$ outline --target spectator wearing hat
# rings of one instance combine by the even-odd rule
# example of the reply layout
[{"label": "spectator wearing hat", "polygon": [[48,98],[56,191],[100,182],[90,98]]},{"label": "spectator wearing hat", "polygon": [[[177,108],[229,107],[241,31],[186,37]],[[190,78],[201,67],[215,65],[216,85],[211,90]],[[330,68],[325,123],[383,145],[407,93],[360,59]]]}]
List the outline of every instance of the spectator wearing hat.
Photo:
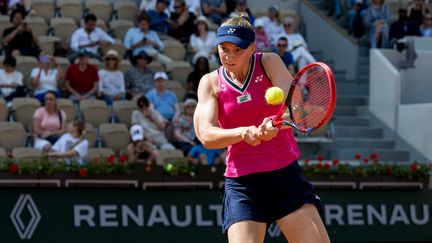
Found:
[{"label": "spectator wearing hat", "polygon": [[190,36],[189,46],[191,47],[193,55],[192,59],[196,59],[197,56],[201,56],[205,57],[209,59],[209,61],[215,62],[217,61],[216,56],[217,49],[214,44],[216,37],[216,33],[209,30],[209,23],[208,19],[204,16],[199,16],[196,21],[196,33]]},{"label": "spectator wearing hat", "polygon": [[139,26],[130,28],[126,34],[124,41],[124,44],[126,48],[131,54],[132,57],[136,56],[143,50],[154,59],[158,61],[167,66],[172,63],[172,59],[162,54],[164,49],[164,45],[155,31],[149,29],[151,22],[151,17],[147,15],[141,15],[139,19]]},{"label": "spectator wearing hat", "polygon": [[98,69],[95,65],[89,64],[90,53],[84,49],[81,49],[78,55],[78,59],[77,63],[69,65],[68,69],[65,76],[65,86],[67,90],[70,94],[70,99],[76,102],[87,99],[94,99],[96,94],[98,90],[98,81],[99,83]]},{"label": "spectator wearing hat", "polygon": [[154,75],[153,71],[146,66],[152,62],[152,58],[143,50],[136,54],[132,59],[133,66],[125,73],[126,93],[126,98],[130,99],[135,96],[141,95],[145,95],[148,91],[154,88],[154,78],[153,80]]},{"label": "spectator wearing hat", "polygon": [[160,154],[157,150],[152,143],[145,139],[144,130],[141,125],[137,124],[130,127],[130,132],[132,143],[129,144],[126,149],[128,160],[131,163],[143,162],[148,164],[152,164],[154,163],[158,165],[163,165],[163,160]]},{"label": "spectator wearing hat", "polygon": [[274,52],[278,54],[281,58],[287,68],[291,73],[291,74],[295,74],[295,64],[293,56],[288,50],[287,52],[288,43],[288,39],[285,37],[280,37],[277,42],[276,46],[276,50]]},{"label": "spectator wearing hat", "polygon": [[194,21],[197,19],[194,13],[188,11],[186,4],[184,0],[174,0],[174,11],[171,15],[171,19],[167,19],[167,23],[169,24],[170,28],[168,32],[169,35],[179,40],[183,43],[187,43],[189,41],[189,37],[194,33],[195,27]]},{"label": "spectator wearing hat", "polygon": [[422,36],[428,37],[432,37],[432,15],[430,14],[426,14],[424,17],[423,23],[420,27],[420,29]]},{"label": "spectator wearing hat", "polygon": [[104,99],[110,107],[114,101],[121,100],[125,98],[125,87],[124,74],[119,69],[120,58],[116,50],[109,50],[104,57],[105,64],[105,68],[98,71],[99,79],[99,93],[100,97]]},{"label": "spectator wearing hat", "polygon": [[157,72],[154,76],[155,84],[155,88],[154,88],[146,93],[146,97],[153,106],[164,118],[167,122],[171,121],[176,118],[179,114],[179,110],[177,102],[177,98],[174,92],[167,90],[166,86],[169,78],[165,72]]},{"label": "spectator wearing hat", "polygon": [[225,0],[203,0],[201,1],[202,5],[202,9],[204,16],[205,16],[213,22],[219,25],[222,23],[223,19],[227,17],[227,7],[225,3]]},{"label": "spectator wearing hat", "polygon": [[15,57],[20,55],[29,56],[33,56],[38,57],[40,50],[38,46],[39,40],[25,20],[25,17],[22,11],[18,10],[14,10],[10,15],[10,21],[13,26],[4,30],[3,35],[3,40],[4,48],[6,52],[6,56],[11,56]]},{"label": "spectator wearing hat", "polygon": [[271,43],[269,37],[266,32],[264,23],[263,19],[258,19],[254,22],[255,32],[256,36],[255,37],[256,46],[257,50],[262,52],[266,52],[271,50]]},{"label": "spectator wearing hat", "polygon": [[13,57],[6,57],[3,62],[3,69],[0,69],[0,97],[4,98],[8,102],[12,101],[13,98],[18,97],[22,97],[26,95],[25,89],[23,83],[23,76],[21,72],[15,70],[16,64],[16,59]]},{"label": "spectator wearing hat", "polygon": [[364,17],[366,13],[365,4],[364,6],[363,0],[355,0],[354,4],[347,14],[347,18],[348,22],[349,32],[353,37],[360,38],[364,35],[366,31],[364,23]]},{"label": "spectator wearing hat", "polygon": [[100,58],[99,48],[103,45],[109,45],[114,44],[115,40],[99,27],[96,27],[96,23],[97,19],[94,14],[88,14],[84,19],[85,27],[78,28],[72,35],[70,44],[71,52],[69,55],[70,62],[73,63],[78,55],[80,50],[86,50],[92,58]]},{"label": "spectator wearing hat", "polygon": [[137,99],[138,110],[133,111],[131,116],[131,120],[132,124],[139,124],[143,128],[145,136],[150,143],[159,149],[164,150],[173,150],[176,148],[171,144],[169,143],[165,135],[165,128],[167,124],[162,116],[150,105],[149,100],[144,96],[142,96]]},{"label": "spectator wearing hat", "polygon": [[194,68],[192,72],[188,74],[187,81],[187,85],[186,90],[185,99],[189,98],[198,99],[197,94],[199,83],[202,77],[206,74],[210,72],[210,68],[208,59],[205,57],[201,56],[196,59],[194,63]]},{"label": "spectator wearing hat", "polygon": [[146,13],[150,16],[151,20],[150,27],[149,25],[150,30],[156,31],[157,32],[166,34],[168,32],[169,24],[168,26],[169,15],[165,13],[166,10],[169,4],[169,0],[157,0],[156,2],[155,9],[150,10]]},{"label": "spectator wearing hat", "polygon": [[274,43],[282,32],[283,31],[282,26],[282,22],[279,11],[279,6],[277,5],[272,5],[268,10],[268,15],[259,18],[257,19],[261,19],[264,23],[265,28],[271,42],[272,43]]},{"label": "spectator wearing hat", "polygon": [[197,140],[195,133],[193,121],[193,117],[197,103],[197,100],[191,98],[187,98],[183,103],[184,113],[180,115],[180,116],[173,120],[174,134],[174,138],[172,144],[178,149],[182,150],[185,156],[187,156],[191,148],[196,145],[195,141]]},{"label": "spectator wearing hat", "polygon": [[42,104],[44,101],[46,91],[52,91],[56,93],[56,97],[60,97],[60,93],[58,87],[58,83],[63,77],[64,73],[62,67],[57,63],[56,58],[50,55],[44,54],[46,53],[41,53],[39,57],[39,67],[33,68],[30,75],[30,82],[34,88],[34,95]]}]

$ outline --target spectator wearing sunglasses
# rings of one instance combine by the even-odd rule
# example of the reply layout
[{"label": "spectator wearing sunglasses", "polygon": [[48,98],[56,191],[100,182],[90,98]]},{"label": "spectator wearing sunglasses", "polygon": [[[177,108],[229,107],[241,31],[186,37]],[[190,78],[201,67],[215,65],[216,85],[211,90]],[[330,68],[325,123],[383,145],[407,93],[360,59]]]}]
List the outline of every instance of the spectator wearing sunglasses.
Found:
[{"label": "spectator wearing sunglasses", "polygon": [[422,36],[432,37],[432,15],[430,14],[426,14],[423,21],[423,25],[420,26],[420,30],[422,34]]},{"label": "spectator wearing sunglasses", "polygon": [[105,68],[98,71],[99,79],[99,93],[100,97],[104,99],[109,106],[111,106],[113,102],[124,99],[125,95],[125,84],[123,72],[121,72],[118,68],[120,62],[120,58],[116,50],[109,50],[106,54],[104,58],[105,62]]},{"label": "spectator wearing sunglasses", "polygon": [[276,47],[277,47],[274,52],[278,54],[281,58],[283,62],[287,68],[291,73],[291,74],[295,74],[295,64],[293,56],[288,50],[287,52],[288,42],[288,41],[286,37],[281,37],[277,42]]},{"label": "spectator wearing sunglasses", "polygon": [[194,20],[195,22],[196,16],[191,12],[189,12],[184,0],[175,0],[174,7],[174,12],[171,13],[171,18],[166,20],[170,27],[168,34],[173,37],[179,40],[183,43],[187,43],[189,41],[189,37],[194,33],[195,27]]}]

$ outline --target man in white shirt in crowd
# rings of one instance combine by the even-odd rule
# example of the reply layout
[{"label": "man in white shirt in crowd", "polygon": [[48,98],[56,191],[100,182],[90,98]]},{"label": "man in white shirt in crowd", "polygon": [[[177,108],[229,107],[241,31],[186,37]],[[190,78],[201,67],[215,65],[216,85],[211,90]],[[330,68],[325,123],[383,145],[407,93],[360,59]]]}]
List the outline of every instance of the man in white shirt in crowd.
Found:
[{"label": "man in white shirt in crowd", "polygon": [[18,97],[26,96],[23,84],[23,74],[15,70],[16,64],[16,59],[13,57],[6,57],[3,62],[4,69],[0,69],[0,97],[4,98],[8,102],[12,101],[13,98]]},{"label": "man in white shirt in crowd", "polygon": [[83,49],[90,53],[92,58],[100,58],[101,56],[99,49],[102,45],[109,45],[114,44],[115,40],[99,27],[96,27],[97,17],[93,14],[89,13],[84,19],[85,26],[78,29],[72,34],[70,46],[71,52],[69,55],[69,59],[71,63],[74,63],[75,59],[78,55],[79,51]]}]

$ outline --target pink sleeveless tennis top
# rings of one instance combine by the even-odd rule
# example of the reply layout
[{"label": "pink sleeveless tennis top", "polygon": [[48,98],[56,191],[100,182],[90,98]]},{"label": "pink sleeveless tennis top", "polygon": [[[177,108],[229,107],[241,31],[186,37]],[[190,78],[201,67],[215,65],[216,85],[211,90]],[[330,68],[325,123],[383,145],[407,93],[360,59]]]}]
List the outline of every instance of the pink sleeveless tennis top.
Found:
[{"label": "pink sleeveless tennis top", "polygon": [[[222,65],[218,71],[218,117],[219,127],[227,129],[254,125],[258,127],[262,122],[265,117],[270,117],[276,115],[281,106],[268,105],[265,100],[265,93],[268,88],[272,86],[271,82],[264,70],[261,59],[263,53],[255,53],[252,57],[252,59],[247,78],[244,84],[240,87],[231,80],[226,72],[226,70]],[[294,138],[292,129],[284,129],[279,131],[277,136],[269,141],[263,141],[257,146],[252,146],[243,141],[229,146],[227,152],[225,177],[237,177],[253,173],[270,171],[282,168],[288,165],[300,157],[300,152]]]}]

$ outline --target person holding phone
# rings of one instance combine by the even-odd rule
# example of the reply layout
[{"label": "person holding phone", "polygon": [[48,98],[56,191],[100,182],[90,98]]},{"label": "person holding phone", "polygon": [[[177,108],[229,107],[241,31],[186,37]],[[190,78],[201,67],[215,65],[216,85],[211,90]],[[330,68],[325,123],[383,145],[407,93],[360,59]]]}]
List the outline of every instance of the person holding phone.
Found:
[{"label": "person holding phone", "polygon": [[46,91],[53,91],[56,95],[57,99],[60,95],[58,88],[58,83],[62,78],[64,73],[62,67],[58,64],[56,60],[53,56],[42,53],[39,58],[39,67],[33,68],[30,77],[30,81],[34,89],[34,96],[42,103],[44,102]]}]

